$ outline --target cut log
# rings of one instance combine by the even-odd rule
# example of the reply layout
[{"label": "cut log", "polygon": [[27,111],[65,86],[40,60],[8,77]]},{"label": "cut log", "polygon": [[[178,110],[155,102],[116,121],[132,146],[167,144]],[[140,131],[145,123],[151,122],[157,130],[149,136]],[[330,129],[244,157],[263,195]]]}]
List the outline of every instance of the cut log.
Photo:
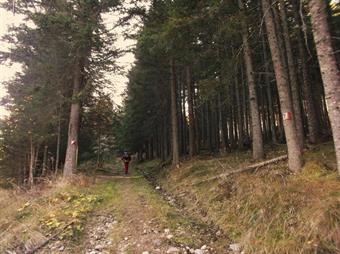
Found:
[{"label": "cut log", "polygon": [[277,157],[269,160],[263,161],[259,163],[253,164],[246,167],[241,168],[231,171],[212,177],[192,184],[193,185],[198,185],[203,183],[208,182],[219,179],[224,179],[231,175],[245,172],[255,170],[262,167],[279,162],[288,159],[288,156],[286,155],[282,155],[284,156]]}]

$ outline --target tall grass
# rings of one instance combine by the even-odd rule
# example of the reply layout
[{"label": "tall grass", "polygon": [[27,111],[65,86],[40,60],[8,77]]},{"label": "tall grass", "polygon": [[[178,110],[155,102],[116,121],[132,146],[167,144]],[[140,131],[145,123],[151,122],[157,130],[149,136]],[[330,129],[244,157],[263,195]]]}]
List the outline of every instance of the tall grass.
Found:
[{"label": "tall grass", "polygon": [[194,160],[184,163],[181,168],[172,170],[165,179],[161,180],[163,185],[169,192],[176,193],[189,210],[202,218],[217,225],[235,242],[241,243],[246,253],[262,254],[301,253],[340,253],[340,182],[335,171],[331,171],[325,166],[324,158],[333,158],[334,151],[326,145],[315,151],[306,155],[307,162],[301,174],[290,175],[284,162],[259,170],[256,174],[246,173],[232,176],[222,181],[215,180],[197,185],[193,183],[224,171],[251,163],[247,154],[238,154],[238,162],[232,154],[219,159],[224,168],[217,162],[212,159],[204,161],[200,160]]}]

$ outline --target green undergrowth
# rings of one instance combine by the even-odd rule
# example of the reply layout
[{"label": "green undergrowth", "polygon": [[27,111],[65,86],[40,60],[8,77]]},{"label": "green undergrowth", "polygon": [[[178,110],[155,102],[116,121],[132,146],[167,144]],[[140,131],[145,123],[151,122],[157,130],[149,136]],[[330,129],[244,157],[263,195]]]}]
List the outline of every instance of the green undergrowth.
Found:
[{"label": "green undergrowth", "polygon": [[28,192],[14,193],[8,190],[1,190],[4,195],[0,201],[1,208],[0,213],[0,254],[9,249],[13,249],[21,251],[25,248],[31,249],[38,245],[49,237],[57,233],[60,240],[68,241],[75,245],[82,238],[86,223],[91,214],[96,208],[105,206],[111,202],[111,198],[115,195],[116,191],[114,184],[108,183],[92,184],[92,179],[87,177],[80,177],[69,183],[58,182],[49,186],[40,186]]},{"label": "green undergrowth", "polygon": [[57,209],[50,212],[40,220],[42,227],[47,231],[52,233],[56,231],[60,230],[66,226],[68,227],[57,237],[60,239],[67,238],[78,239],[81,235],[84,229],[84,222],[89,212],[93,210],[97,203],[101,202],[103,198],[98,195],[92,194],[83,194],[75,193],[71,194],[66,192],[62,192],[51,200],[49,200],[50,203],[57,202],[55,203],[64,202],[61,209]]},{"label": "green undergrowth", "polygon": [[[306,163],[301,173],[294,175],[290,174],[284,161],[261,169],[254,173],[245,173],[231,176],[224,180],[202,181],[213,176],[230,170],[239,168],[252,163],[249,153],[230,154],[216,158],[196,159],[184,162],[179,169],[166,170],[166,176],[159,178],[160,184],[170,193],[174,194],[185,206],[188,211],[209,223],[213,223],[223,230],[232,241],[241,243],[246,253],[330,253],[340,253],[340,182],[335,171],[330,170],[327,165],[334,162],[334,151],[331,144],[323,144],[306,153]],[[278,156],[285,152],[282,150],[273,150],[267,158]]]}]

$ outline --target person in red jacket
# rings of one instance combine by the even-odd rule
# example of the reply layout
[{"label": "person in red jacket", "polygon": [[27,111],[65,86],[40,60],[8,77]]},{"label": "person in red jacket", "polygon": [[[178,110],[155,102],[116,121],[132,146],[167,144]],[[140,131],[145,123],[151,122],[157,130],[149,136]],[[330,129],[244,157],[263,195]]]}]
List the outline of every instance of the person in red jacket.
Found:
[{"label": "person in red jacket", "polygon": [[124,152],[124,153],[121,159],[122,160],[124,164],[125,174],[128,174],[129,166],[130,160],[131,162],[131,156],[127,153],[129,152]]}]

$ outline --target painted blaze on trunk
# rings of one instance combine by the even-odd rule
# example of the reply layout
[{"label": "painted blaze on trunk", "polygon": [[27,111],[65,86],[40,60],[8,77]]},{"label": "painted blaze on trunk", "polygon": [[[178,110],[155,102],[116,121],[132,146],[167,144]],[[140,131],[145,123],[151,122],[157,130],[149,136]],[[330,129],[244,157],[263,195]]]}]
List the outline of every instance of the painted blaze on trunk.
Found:
[{"label": "painted blaze on trunk", "polygon": [[68,139],[66,154],[64,169],[63,176],[67,177],[73,174],[73,170],[76,169],[77,165],[78,138],[78,132],[80,109],[80,102],[78,97],[82,80],[82,72],[83,66],[79,61],[75,66],[74,80],[73,89],[73,100],[71,105],[71,109],[69,122]]},{"label": "painted blaze on trunk", "polygon": [[[279,96],[281,110],[283,113],[294,112],[292,101],[290,94],[290,90],[287,70],[283,68],[285,65],[282,58],[282,49],[278,47],[279,43],[275,27],[274,18],[272,13],[271,4],[269,0],[262,0],[262,5],[267,33],[274,69]],[[302,148],[298,141],[298,137],[295,125],[294,115],[292,115],[291,119],[283,120],[285,135],[287,143],[288,153],[288,165],[290,170],[295,172],[300,171],[303,165]]]}]

